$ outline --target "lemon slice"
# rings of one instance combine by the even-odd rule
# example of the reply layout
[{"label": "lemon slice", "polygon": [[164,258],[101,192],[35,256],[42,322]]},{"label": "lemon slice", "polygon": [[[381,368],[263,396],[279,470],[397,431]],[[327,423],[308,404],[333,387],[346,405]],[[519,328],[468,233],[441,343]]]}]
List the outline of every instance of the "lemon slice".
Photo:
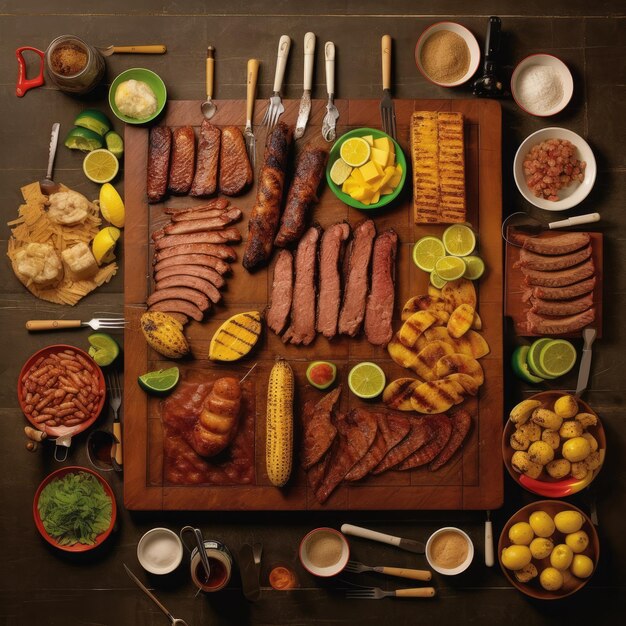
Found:
[{"label": "lemon slice", "polygon": [[119,168],[119,163],[117,159],[109,150],[103,149],[98,149],[87,154],[83,162],[83,170],[86,176],[92,181],[98,183],[106,183],[112,180],[117,175]]},{"label": "lemon slice", "polygon": [[103,217],[114,226],[120,228],[124,228],[125,218],[125,208],[123,200],[115,188],[110,183],[106,183],[100,188],[99,200],[100,210]]},{"label": "lemon slice", "polygon": [[114,227],[105,227],[97,233],[92,242],[92,252],[99,265],[113,261],[115,257],[113,253],[116,243],[119,238],[121,233],[119,229]]},{"label": "lemon slice", "polygon": [[443,243],[439,238],[431,236],[426,236],[418,240],[414,246],[413,251],[413,260],[417,267],[426,272],[431,272],[434,270],[436,261],[447,254]]},{"label": "lemon slice", "polygon": [[475,247],[476,243],[476,238],[471,228],[463,224],[456,224],[449,227],[444,231],[442,239],[448,253],[455,256],[466,256],[471,254]]},{"label": "lemon slice", "polygon": [[386,379],[384,372],[377,364],[370,362],[363,362],[354,366],[350,371],[348,379],[349,388],[357,397],[365,399],[371,399],[376,397],[382,393],[385,387]]},{"label": "lemon slice", "polygon": [[467,267],[463,259],[455,256],[446,256],[437,260],[435,266],[435,272],[440,278],[446,281],[451,281],[462,277],[465,273]]},{"label": "lemon slice", "polygon": [[467,267],[464,276],[466,278],[469,280],[476,280],[481,277],[484,273],[485,269],[485,263],[480,257],[471,255],[463,257]]},{"label": "lemon slice", "polygon": [[338,158],[332,166],[330,172],[330,177],[333,182],[337,185],[342,185],[347,179],[352,172],[353,168],[346,163],[342,158]]},{"label": "lemon slice", "polygon": [[352,167],[359,167],[363,165],[369,160],[371,152],[371,148],[368,142],[362,138],[358,137],[351,137],[343,142],[340,148],[340,156],[346,163],[348,165]]}]

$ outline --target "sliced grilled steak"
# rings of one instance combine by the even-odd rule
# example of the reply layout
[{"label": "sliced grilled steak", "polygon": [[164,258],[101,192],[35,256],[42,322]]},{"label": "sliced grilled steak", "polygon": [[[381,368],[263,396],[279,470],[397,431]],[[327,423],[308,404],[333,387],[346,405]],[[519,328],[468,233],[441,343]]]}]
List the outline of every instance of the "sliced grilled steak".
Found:
[{"label": "sliced grilled steak", "polygon": [[592,253],[592,246],[587,246],[570,254],[558,255],[543,255],[532,252],[525,249],[521,249],[519,259],[514,265],[514,267],[522,267],[530,269],[545,271],[553,271],[565,269],[581,263],[590,257]]},{"label": "sliced grilled steak", "polygon": [[225,210],[229,204],[229,200],[225,198],[215,198],[204,202],[205,203],[187,207],[165,207],[164,212],[169,215],[177,216],[194,212],[212,210]]},{"label": "sliced grilled steak", "polygon": [[206,255],[219,258],[228,261],[232,261],[236,260],[237,256],[234,250],[230,246],[222,244],[198,243],[178,245],[162,249],[154,253],[153,259],[153,263],[157,264],[161,261],[168,258],[183,255],[197,254],[198,255]]},{"label": "sliced grilled steak", "polygon": [[318,300],[316,329],[329,339],[334,337],[337,332],[337,326],[342,292],[340,266],[344,244],[350,235],[350,226],[346,223],[337,223],[326,229],[321,239],[319,261],[319,295]]},{"label": "sliced grilled steak", "polygon": [[204,220],[222,216],[228,209],[224,209],[211,208],[209,209],[199,209],[196,211],[185,211],[180,213],[171,215],[171,223],[190,222],[197,220]]},{"label": "sliced grilled steak", "polygon": [[456,409],[451,412],[450,417],[452,425],[452,432],[448,441],[441,451],[429,464],[429,470],[433,472],[437,470],[449,461],[449,460],[461,446],[468,434],[471,427],[472,421],[471,415],[465,409]]},{"label": "sliced grilled steak", "polygon": [[576,266],[562,270],[547,272],[522,268],[523,273],[527,284],[532,286],[557,287],[563,287],[591,277],[595,271],[593,259],[589,258],[588,260]]},{"label": "sliced grilled steak", "polygon": [[366,300],[369,284],[369,271],[373,242],[376,232],[373,220],[364,220],[355,228],[347,262],[347,275],[338,325],[338,333],[353,336],[359,332],[365,314]]},{"label": "sliced grilled steak", "polygon": [[531,298],[530,302],[532,306],[530,310],[534,313],[551,316],[562,316],[571,315],[583,312],[593,305],[593,296],[591,292],[581,297],[566,301],[544,300],[537,298]]},{"label": "sliced grilled steak", "polygon": [[225,195],[232,196],[241,194],[253,182],[253,171],[248,157],[244,139],[240,129],[236,126],[225,126],[222,130],[219,172],[219,191]]},{"label": "sliced grilled steak", "polygon": [[211,124],[208,120],[204,119],[201,123],[198,147],[197,164],[195,173],[191,187],[190,195],[195,197],[213,195],[217,189],[217,176],[220,153],[220,138],[221,132],[219,128]]},{"label": "sliced grilled steak", "polygon": [[421,466],[431,462],[443,450],[451,436],[452,432],[452,421],[444,414],[436,414],[432,415],[427,415],[422,418],[428,422],[431,430],[431,435],[427,443],[422,446],[405,459],[403,462],[395,467],[399,470],[406,470]]},{"label": "sliced grilled steak", "polygon": [[219,291],[211,282],[199,277],[188,275],[174,275],[162,279],[156,282],[155,289],[158,291],[166,289],[182,287],[193,289],[200,292],[209,298],[215,304],[221,300],[221,295]]},{"label": "sliced grilled steak", "polygon": [[149,203],[156,203],[161,201],[167,192],[167,188],[172,136],[170,128],[161,126],[155,126],[150,129],[149,136],[148,161],[147,170],[147,194]]},{"label": "sliced grilled steak", "polygon": [[211,305],[207,297],[203,294],[193,289],[182,287],[175,287],[173,288],[168,288],[153,292],[147,299],[147,304],[149,308],[154,304],[164,300],[185,300],[197,306],[202,311],[209,309]]},{"label": "sliced grilled steak", "polygon": [[301,239],[297,249],[295,263],[295,276],[291,312],[291,321],[289,327],[283,336],[283,341],[297,345],[301,344],[306,345],[310,344],[315,337],[316,297],[316,285],[317,247],[322,230],[317,225],[308,229]]},{"label": "sliced grilled steak", "polygon": [[172,147],[168,186],[169,191],[176,194],[184,194],[188,193],[191,187],[194,175],[195,157],[195,135],[192,126],[184,126],[173,130],[172,137]]},{"label": "sliced grilled steak", "polygon": [[179,266],[195,266],[214,270],[220,275],[228,273],[231,269],[229,264],[221,258],[204,254],[180,254],[180,255],[168,257],[156,263],[154,267],[154,272],[160,272],[164,270]]},{"label": "sliced grilled steak", "polygon": [[219,216],[213,217],[209,217],[205,219],[198,219],[186,220],[173,223],[164,227],[164,234],[168,235],[194,233],[198,232],[220,230],[241,218],[242,213],[240,209],[234,208],[223,212]]},{"label": "sliced grilled steak", "polygon": [[169,267],[165,267],[155,272],[154,279],[156,283],[171,276],[186,276],[197,277],[208,281],[218,288],[222,288],[225,284],[225,280],[219,272],[207,266],[190,264],[186,265],[173,265]]},{"label": "sliced grilled steak", "polygon": [[571,232],[549,237],[527,237],[524,241],[523,248],[535,253],[547,255],[564,255],[575,251],[589,244],[590,240],[590,235],[586,232]]},{"label": "sliced grilled steak", "polygon": [[595,309],[593,307],[583,312],[575,315],[564,317],[548,318],[529,311],[526,317],[526,330],[531,333],[541,335],[555,335],[572,333],[577,331],[592,323],[595,319]]},{"label": "sliced grilled steak", "polygon": [[197,233],[179,235],[167,235],[162,237],[155,242],[155,249],[160,250],[171,247],[189,244],[225,244],[231,242],[237,242],[241,241],[241,235],[237,229],[233,227],[218,231]]},{"label": "sliced grilled steak", "polygon": [[395,266],[398,238],[397,234],[393,229],[389,229],[377,237],[374,243],[372,255],[372,266],[371,289],[367,300],[364,329],[368,340],[371,344],[383,346],[387,345],[393,336],[392,321],[395,296]]},{"label": "sliced grilled steak", "polygon": [[266,314],[266,322],[268,327],[276,334],[282,333],[286,326],[288,321],[292,303],[293,287],[293,258],[291,252],[287,250],[281,250],[278,254],[274,269],[270,306]]},{"label": "sliced grilled steak", "polygon": [[196,305],[186,300],[177,299],[161,300],[153,304],[147,309],[150,311],[160,311],[170,313],[177,313],[185,315],[197,321],[201,321],[203,318],[203,311],[199,309]]},{"label": "sliced grilled steak", "polygon": [[577,297],[593,291],[596,283],[596,276],[564,287],[549,287],[535,286],[523,299],[527,302],[531,297],[540,298],[544,300],[564,300]]},{"label": "sliced grilled steak", "polygon": [[337,434],[337,430],[331,419],[332,414],[341,392],[341,386],[324,396],[317,404],[310,401],[305,404],[303,415],[303,431],[301,453],[301,465],[306,471],[317,463],[329,449]]}]

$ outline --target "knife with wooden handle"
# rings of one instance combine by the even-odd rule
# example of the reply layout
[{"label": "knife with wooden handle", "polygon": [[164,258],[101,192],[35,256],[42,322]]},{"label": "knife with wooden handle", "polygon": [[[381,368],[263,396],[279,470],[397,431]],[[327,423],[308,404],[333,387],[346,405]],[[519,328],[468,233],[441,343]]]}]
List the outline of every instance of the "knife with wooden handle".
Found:
[{"label": "knife with wooden handle", "polygon": [[341,532],[345,534],[355,536],[385,543],[414,553],[421,554],[425,554],[425,545],[415,540],[407,539],[394,536],[364,528],[344,523],[341,527]]}]

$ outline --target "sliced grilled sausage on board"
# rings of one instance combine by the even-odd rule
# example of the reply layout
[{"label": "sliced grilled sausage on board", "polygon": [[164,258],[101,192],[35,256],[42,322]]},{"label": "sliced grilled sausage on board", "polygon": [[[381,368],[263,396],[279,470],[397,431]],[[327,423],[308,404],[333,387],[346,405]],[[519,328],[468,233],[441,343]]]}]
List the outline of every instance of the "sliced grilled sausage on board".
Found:
[{"label": "sliced grilled sausage on board", "polygon": [[288,321],[292,303],[293,287],[293,260],[292,253],[287,250],[281,250],[278,255],[274,268],[270,306],[266,314],[266,322],[268,327],[276,334],[282,333],[286,326]]},{"label": "sliced grilled sausage on board", "polygon": [[[156,263],[154,267],[154,272],[159,273],[159,272],[182,266],[185,267],[198,267],[202,269],[206,268],[214,271],[221,275],[229,273],[231,269],[229,264],[222,259],[215,256],[211,256],[206,254],[179,254],[181,255],[168,257]],[[168,251],[173,249],[167,249]]]},{"label": "sliced grilled sausage on board", "polygon": [[219,168],[219,189],[222,194],[230,196],[239,195],[251,185],[253,180],[253,171],[248,157],[244,139],[240,129],[236,126],[226,126],[222,128]]},{"label": "sliced grilled sausage on board", "polygon": [[595,319],[595,309],[593,307],[581,313],[564,317],[547,317],[528,311],[526,317],[526,330],[534,334],[543,335],[558,335],[571,333],[579,330],[592,323]]},{"label": "sliced grilled sausage on board", "polygon": [[531,310],[534,313],[550,316],[565,316],[580,313],[590,308],[593,304],[593,293],[588,293],[581,297],[569,300],[560,301],[552,300],[544,300],[537,298],[530,298]]},{"label": "sliced grilled sausage on board", "polygon": [[590,257],[592,253],[592,246],[587,246],[571,253],[560,255],[544,255],[535,253],[522,248],[520,251],[519,259],[514,265],[514,267],[521,267],[535,270],[548,271],[562,270],[578,264],[584,261]]},{"label": "sliced grilled sausage on board", "polygon": [[252,210],[248,225],[249,234],[243,260],[243,267],[250,272],[266,263],[270,256],[279,222],[285,179],[293,133],[293,129],[283,122],[279,122],[269,136],[265,151],[263,164],[258,177],[256,202]]},{"label": "sliced grilled sausage on board", "polygon": [[561,255],[573,252],[589,244],[591,239],[589,233],[585,232],[570,232],[551,237],[526,237],[523,243],[524,249],[540,254],[549,255]]},{"label": "sliced grilled sausage on board", "polygon": [[229,261],[235,261],[237,256],[233,248],[227,245],[222,244],[200,243],[187,243],[161,249],[154,253],[153,262],[156,264],[165,259],[176,256],[194,254],[208,255]]},{"label": "sliced grilled sausage on board", "polygon": [[206,231],[219,230],[230,224],[235,222],[241,217],[242,213],[240,209],[234,208],[223,212],[220,215],[201,219],[186,220],[173,223],[166,226],[163,229],[164,234],[170,235],[175,234],[185,234]]},{"label": "sliced grilled sausage on board", "polygon": [[172,139],[171,131],[168,127],[160,126],[155,126],[150,129],[149,136],[148,161],[147,170],[147,194],[149,203],[156,203],[161,201],[167,193],[168,177]]},{"label": "sliced grilled sausage on board", "polygon": [[457,409],[450,412],[450,418],[452,425],[452,432],[447,443],[438,455],[429,463],[429,470],[433,472],[437,470],[450,460],[450,459],[461,446],[468,434],[471,427],[472,421],[471,415],[465,409]]},{"label": "sliced grilled sausage on board", "polygon": [[522,271],[525,277],[526,283],[533,286],[558,287],[564,287],[591,277],[595,271],[593,259],[589,259],[576,266],[561,270],[553,271],[545,271],[533,270],[522,267]]},{"label": "sliced grilled sausage on board", "polygon": [[186,300],[176,299],[163,300],[150,305],[148,311],[159,311],[169,313],[178,313],[192,318],[197,321],[201,321],[203,318],[203,311],[199,309],[196,305]]},{"label": "sliced grilled sausage on board", "polygon": [[195,305],[202,311],[209,309],[211,305],[207,297],[194,289],[183,287],[176,287],[159,290],[154,292],[148,297],[147,302],[148,307],[151,307],[152,305],[164,300],[185,300]]},{"label": "sliced grilled sausage on board", "polygon": [[221,295],[218,289],[210,282],[202,278],[196,276],[184,275],[179,274],[160,279],[154,284],[157,291],[165,289],[183,287],[193,289],[200,292],[209,298],[215,304],[221,300]]},{"label": "sliced grilled sausage on board", "polygon": [[297,158],[294,175],[288,193],[285,208],[281,218],[279,230],[274,242],[277,247],[286,247],[300,239],[306,228],[306,217],[318,200],[317,191],[324,173],[328,154],[326,150],[307,144]]},{"label": "sliced grilled sausage on board", "polygon": [[172,151],[169,176],[168,187],[169,191],[176,194],[185,194],[189,192],[193,181],[195,161],[195,137],[193,129],[190,125],[174,129],[172,140]]},{"label": "sliced grilled sausage on board", "polygon": [[197,197],[213,195],[217,189],[217,176],[220,151],[220,129],[205,119],[201,124],[199,137],[196,170],[193,179],[189,195]]},{"label": "sliced grilled sausage on board", "polygon": [[181,265],[174,265],[157,270],[155,269],[154,279],[156,283],[166,278],[173,276],[194,276],[208,281],[218,288],[222,288],[225,284],[225,280],[221,274],[213,268],[206,265],[183,264]]},{"label": "sliced grilled sausage on board", "polygon": [[536,286],[528,290],[524,295],[523,300],[527,301],[532,297],[539,298],[545,300],[565,300],[577,297],[593,291],[596,283],[596,276],[564,287],[550,287]]},{"label": "sliced grilled sausage on board", "polygon": [[239,242],[241,239],[241,235],[237,229],[233,227],[218,231],[195,233],[180,235],[169,235],[160,237],[155,243],[155,248],[158,252],[163,249],[181,245],[194,244],[225,244],[231,242]]},{"label": "sliced grilled sausage on board", "polygon": [[222,198],[213,198],[215,199],[208,200],[201,204],[188,207],[165,207],[164,212],[169,215],[176,216],[199,211],[218,209],[225,210],[229,204],[229,200]]}]

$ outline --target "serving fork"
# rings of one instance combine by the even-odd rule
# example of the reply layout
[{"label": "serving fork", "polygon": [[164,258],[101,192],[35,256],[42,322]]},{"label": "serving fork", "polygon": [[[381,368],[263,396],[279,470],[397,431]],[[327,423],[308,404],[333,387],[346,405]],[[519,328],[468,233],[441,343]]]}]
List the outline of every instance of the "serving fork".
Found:
[{"label": "serving fork", "polygon": [[244,131],[247,152],[253,171],[256,163],[256,140],[253,131],[252,123],[259,66],[259,61],[256,59],[249,59],[247,66],[247,92],[246,115],[246,123]]},{"label": "serving fork", "polygon": [[346,592],[346,598],[351,599],[374,599],[378,600],[387,597],[396,597],[427,598],[434,597],[436,593],[434,587],[410,588],[393,590],[389,591],[385,591],[379,588],[374,587],[370,588],[351,589]]},{"label": "serving fork", "polygon": [[276,124],[280,116],[284,111],[284,106],[282,102],[280,93],[291,43],[289,36],[283,35],[280,39],[278,48],[275,75],[272,95],[269,99],[268,105],[263,119],[261,124],[268,127],[268,131],[271,131]]},{"label": "serving fork", "polygon": [[86,322],[79,320],[30,320],[26,322],[25,326],[28,331],[37,331],[63,329],[78,328],[85,326],[90,326],[93,330],[108,329],[123,329],[128,322],[123,318],[114,317],[116,318],[95,318]]},{"label": "serving fork", "polygon": [[386,575],[423,581],[430,581],[432,578],[432,572],[425,570],[421,570],[402,568],[379,566],[368,566],[356,561],[350,560],[346,565],[344,571],[353,573],[374,572],[381,573]]},{"label": "serving fork", "polygon": [[328,96],[327,111],[322,123],[322,135],[327,142],[331,142],[335,140],[336,134],[336,122],[339,116],[338,110],[334,103],[335,47],[334,42],[326,42],[325,47],[325,59],[326,79]]},{"label": "serving fork", "polygon": [[396,122],[395,109],[390,90],[391,84],[391,37],[388,35],[384,35],[381,40],[382,66],[382,72],[383,94],[380,104],[383,131],[389,135],[395,140],[396,138]]},{"label": "serving fork", "polygon": [[120,384],[118,372],[114,369],[113,371],[107,373],[107,386],[109,390],[109,403],[114,415],[113,429],[113,433],[117,441],[111,449],[111,457],[117,469],[122,467],[123,463],[122,448],[122,434],[121,423],[119,415],[119,410],[121,406],[122,396],[122,390]]}]

